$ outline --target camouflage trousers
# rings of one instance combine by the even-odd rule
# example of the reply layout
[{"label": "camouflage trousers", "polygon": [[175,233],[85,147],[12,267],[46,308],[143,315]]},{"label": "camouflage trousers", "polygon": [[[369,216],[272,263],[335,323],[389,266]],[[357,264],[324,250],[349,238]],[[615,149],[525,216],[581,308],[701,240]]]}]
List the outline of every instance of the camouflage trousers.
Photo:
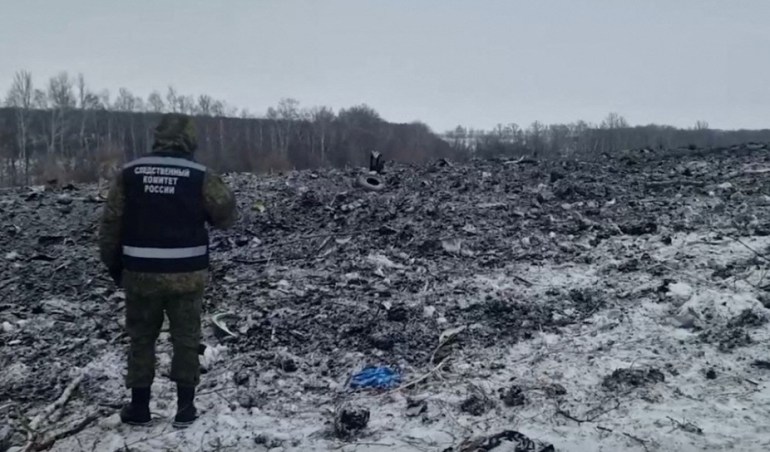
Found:
[{"label": "camouflage trousers", "polygon": [[130,341],[126,379],[125,383],[127,388],[150,387],[154,379],[156,363],[155,350],[156,342],[163,324],[164,315],[168,317],[173,351],[170,375],[171,380],[182,386],[195,387],[200,383],[200,368],[198,353],[201,336],[201,311],[205,280],[204,273],[199,272],[175,275],[167,274],[162,275],[124,272],[123,280],[126,296],[126,328]]}]

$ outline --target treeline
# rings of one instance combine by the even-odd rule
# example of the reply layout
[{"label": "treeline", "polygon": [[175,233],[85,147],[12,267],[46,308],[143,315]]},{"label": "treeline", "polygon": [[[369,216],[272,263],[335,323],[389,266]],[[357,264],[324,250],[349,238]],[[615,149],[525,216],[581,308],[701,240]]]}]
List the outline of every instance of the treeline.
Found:
[{"label": "treeline", "polygon": [[257,172],[330,166],[366,166],[369,150],[378,150],[389,160],[417,163],[438,158],[463,159],[471,157],[513,157],[527,155],[544,158],[589,157],[624,149],[714,148],[749,142],[770,143],[770,130],[715,131],[702,121],[687,129],[658,125],[632,126],[620,115],[612,112],[600,125],[579,121],[569,124],[546,125],[536,121],[526,128],[513,124],[500,124],[492,130],[472,130],[460,126],[438,137],[423,123],[394,124],[384,121],[376,111],[365,104],[335,111],[327,107],[302,108],[296,99],[283,99],[259,118],[247,110],[240,110],[208,95],[183,95],[170,86],[162,94],[156,90],[143,98],[122,87],[113,99],[109,91],[91,89],[82,75],[73,77],[64,71],[50,78],[44,86],[34,86],[30,72],[18,71],[0,107],[0,185],[31,184],[49,180],[91,182],[107,176],[123,162],[147,152],[152,145],[152,130],[163,112],[178,112],[194,116],[198,127],[199,143],[198,159],[221,172],[236,171]]},{"label": "treeline", "polygon": [[415,163],[437,158],[457,158],[460,151],[454,150],[422,123],[394,124],[384,121],[376,111],[365,104],[335,111],[327,107],[302,108],[296,99],[283,99],[259,118],[247,111],[238,109],[207,95],[192,96],[179,94],[172,86],[163,94],[154,91],[145,99],[122,87],[113,100],[108,91],[92,91],[83,76],[71,77],[65,71],[51,78],[44,87],[35,87],[30,72],[20,71],[16,75],[0,110],[0,185],[30,184],[55,179],[62,181],[90,182],[106,176],[123,162],[148,152],[152,143],[152,130],[163,112],[178,112],[194,116],[197,124],[199,147],[196,158],[222,172],[237,171],[256,172],[333,166],[338,167],[367,165],[370,150],[377,150],[390,160]]},{"label": "treeline", "polygon": [[626,149],[641,149],[664,150],[682,148],[716,148],[751,142],[770,143],[770,130],[734,130],[728,131],[711,129],[706,121],[698,121],[692,128],[684,129],[661,125],[630,126],[624,118],[616,113],[611,113],[599,124],[592,124],[582,121],[566,124],[546,125],[537,121],[524,129],[515,124],[500,124],[492,130],[475,130],[459,126],[454,130],[446,132],[442,136],[456,150],[483,158],[506,156],[512,157],[528,155],[543,158],[589,157]]}]

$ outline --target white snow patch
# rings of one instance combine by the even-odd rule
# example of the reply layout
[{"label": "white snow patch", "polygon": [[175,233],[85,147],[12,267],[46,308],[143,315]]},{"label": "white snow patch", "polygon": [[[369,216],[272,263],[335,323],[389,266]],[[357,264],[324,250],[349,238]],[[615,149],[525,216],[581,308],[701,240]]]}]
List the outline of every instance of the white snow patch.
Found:
[{"label": "white snow patch", "polygon": [[368,261],[378,267],[395,268],[397,269],[404,268],[404,266],[400,264],[394,262],[383,254],[370,254],[367,258]]},{"label": "white snow patch", "polygon": [[724,190],[732,189],[733,188],[733,184],[729,182],[724,182],[718,185],[717,184],[717,188]]},{"label": "white snow patch", "polygon": [[668,288],[670,295],[674,297],[685,301],[690,299],[694,291],[692,287],[688,284],[682,282],[678,282],[669,285]]},{"label": "white snow patch", "polygon": [[14,362],[7,367],[3,369],[3,379],[11,382],[20,383],[30,377],[30,370],[28,366],[20,362]]}]

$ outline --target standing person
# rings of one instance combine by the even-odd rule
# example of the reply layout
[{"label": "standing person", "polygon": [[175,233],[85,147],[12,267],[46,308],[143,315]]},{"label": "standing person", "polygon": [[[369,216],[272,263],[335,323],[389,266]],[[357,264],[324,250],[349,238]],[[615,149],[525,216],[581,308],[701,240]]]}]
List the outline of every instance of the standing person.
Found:
[{"label": "standing person", "polygon": [[177,410],[174,421],[174,427],[188,427],[197,416],[194,404],[195,389],[200,379],[198,351],[201,337],[201,305],[208,273],[209,260],[207,223],[216,228],[230,228],[237,216],[234,195],[219,176],[192,159],[197,145],[196,134],[192,118],[177,114],[163,115],[154,133],[154,144],[150,154],[128,163],[113,181],[102,216],[99,234],[100,257],[117,285],[124,287],[126,295],[126,328],[130,343],[125,384],[131,389],[132,401],[119,412],[122,422],[134,425],[148,424],[151,420],[149,405],[152,384],[155,374],[155,346],[165,315],[169,318],[173,354],[170,377],[177,385]]}]

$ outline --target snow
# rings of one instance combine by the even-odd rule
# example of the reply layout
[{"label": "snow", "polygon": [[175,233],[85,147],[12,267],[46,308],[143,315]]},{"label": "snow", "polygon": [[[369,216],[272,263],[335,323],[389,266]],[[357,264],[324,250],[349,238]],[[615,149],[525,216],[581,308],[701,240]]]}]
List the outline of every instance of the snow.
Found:
[{"label": "snow", "polygon": [[396,263],[383,254],[375,253],[376,254],[371,254],[366,258],[370,263],[378,267],[395,268],[397,269],[404,268],[404,266]]},{"label": "snow", "polygon": [[668,286],[669,293],[673,297],[685,301],[689,300],[693,293],[693,288],[688,284],[682,282],[678,282]]},{"label": "snow", "polygon": [[[706,276],[727,265],[753,258],[754,251],[770,246],[770,236],[719,240],[706,233],[673,234],[670,246],[662,243],[656,234],[638,237],[617,236],[601,243],[592,252],[592,263],[521,265],[513,262],[505,269],[448,282],[452,286],[474,285],[486,293],[506,292],[527,303],[546,303],[549,288],[598,290],[605,304],[583,322],[563,327],[559,332],[540,332],[525,340],[486,349],[461,349],[452,355],[452,367],[438,371],[421,386],[384,395],[379,393],[350,393],[344,390],[344,381],[316,380],[271,369],[256,375],[257,406],[246,409],[237,405],[229,365],[236,360],[225,343],[208,348],[202,362],[210,371],[204,375],[198,398],[201,417],[190,429],[177,431],[169,425],[176,405],[173,385],[163,377],[156,380],[151,410],[160,420],[150,428],[123,427],[114,414],[73,437],[56,442],[52,450],[148,451],[167,450],[397,451],[442,450],[470,436],[512,429],[554,445],[559,451],[770,451],[770,372],[749,365],[755,360],[768,358],[769,323],[749,329],[753,342],[725,353],[701,338],[697,330],[674,319],[690,312],[702,328],[719,328],[746,309],[766,313],[756,286],[763,276],[760,266],[749,267],[744,273],[721,280]],[[474,417],[455,409],[475,386],[495,398],[496,391],[515,383],[526,390],[527,405],[513,408],[498,404],[485,415]],[[368,407],[372,415],[365,435],[356,442],[344,443],[329,434],[334,410],[344,400]],[[616,393],[601,388],[603,379],[617,369],[654,368],[663,372],[666,381]],[[108,347],[86,370],[91,377],[101,376],[105,385],[120,385],[124,364],[122,354]],[[661,294],[662,279],[644,270],[618,272],[621,256],[644,254],[677,279]],[[406,396],[427,400],[428,412],[415,418],[406,415]],[[372,253],[367,261],[380,268],[399,268],[384,254]],[[555,383],[564,387],[567,393],[554,399],[543,389]],[[160,345],[161,376],[168,365],[169,344]],[[441,316],[441,308],[424,303],[425,316]],[[405,382],[422,376],[431,366],[405,374]],[[590,421],[577,423],[559,412]],[[460,334],[475,334],[472,326]],[[26,369],[11,369],[22,377]],[[705,377],[713,369],[715,379]],[[463,302],[482,303],[481,298]]]}]

